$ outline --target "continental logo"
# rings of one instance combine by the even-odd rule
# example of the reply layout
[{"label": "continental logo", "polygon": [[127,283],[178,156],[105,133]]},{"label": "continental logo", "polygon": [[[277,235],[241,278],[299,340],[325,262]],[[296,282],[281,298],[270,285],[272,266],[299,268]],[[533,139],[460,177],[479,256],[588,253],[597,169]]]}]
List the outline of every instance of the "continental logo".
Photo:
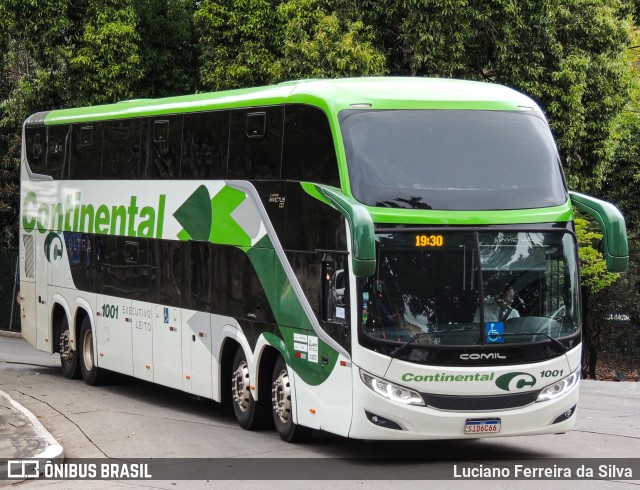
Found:
[{"label": "continental logo", "polygon": [[493,380],[495,373],[482,374],[478,373],[461,375],[453,375],[444,373],[440,373],[432,375],[415,375],[412,373],[406,373],[402,375],[402,380],[406,382],[416,381],[417,382],[481,382]]},{"label": "continental logo", "polygon": [[109,206],[105,204],[97,205],[82,203],[82,194],[78,192],[67,196],[66,201],[53,204],[39,201],[36,193],[31,191],[27,193],[22,204],[22,225],[26,232],[30,232],[36,229],[43,234],[50,230],[60,232],[72,232],[106,234],[151,238],[162,238],[166,195],[162,194],[158,195],[158,203],[156,207],[150,206],[138,207],[137,202],[137,196],[130,196],[129,203]]},{"label": "continental logo", "polygon": [[441,382],[487,382],[494,381],[496,386],[505,391],[516,391],[534,387],[537,380],[533,375],[523,372],[515,372],[507,373],[495,378],[495,373],[490,373],[450,374],[445,373],[429,374],[415,374],[408,372],[401,376],[402,381],[407,382],[434,383]]},{"label": "continental logo", "polygon": [[523,372],[513,372],[502,375],[496,379],[496,386],[501,389],[507,391],[514,391],[523,389],[527,387],[533,387],[536,383],[536,379],[533,375]]}]

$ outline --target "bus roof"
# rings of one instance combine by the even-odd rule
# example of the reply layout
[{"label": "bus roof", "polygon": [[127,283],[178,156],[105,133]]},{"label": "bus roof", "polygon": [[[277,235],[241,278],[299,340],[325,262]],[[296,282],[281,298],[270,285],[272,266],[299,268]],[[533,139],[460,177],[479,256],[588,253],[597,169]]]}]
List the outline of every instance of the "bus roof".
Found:
[{"label": "bus roof", "polygon": [[59,110],[35,114],[28,119],[28,124],[67,124],[76,122],[93,121],[194,112],[210,110],[294,103],[304,103],[314,105],[334,114],[345,109],[446,109],[530,111],[541,112],[536,103],[528,97],[512,89],[497,84],[459,80],[412,77],[373,77],[366,78],[298,80],[271,86],[187,95],[157,99],[140,99],[124,101],[112,104]]}]

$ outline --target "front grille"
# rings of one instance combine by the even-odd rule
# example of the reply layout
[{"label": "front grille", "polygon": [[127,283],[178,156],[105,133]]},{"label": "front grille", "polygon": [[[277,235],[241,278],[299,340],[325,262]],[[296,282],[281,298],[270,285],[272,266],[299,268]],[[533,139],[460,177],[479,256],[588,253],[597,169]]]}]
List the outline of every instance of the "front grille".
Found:
[{"label": "front grille", "polygon": [[514,393],[495,395],[476,396],[462,395],[446,395],[425,393],[421,393],[422,398],[429,407],[442,410],[461,411],[484,411],[517,408],[525,406],[535,402],[541,390],[539,390],[520,393]]}]

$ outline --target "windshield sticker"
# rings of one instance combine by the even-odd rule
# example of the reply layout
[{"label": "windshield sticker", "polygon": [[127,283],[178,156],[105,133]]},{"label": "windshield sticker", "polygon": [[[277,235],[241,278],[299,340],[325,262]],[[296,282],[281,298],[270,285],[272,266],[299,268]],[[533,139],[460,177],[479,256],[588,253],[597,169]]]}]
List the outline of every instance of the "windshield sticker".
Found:
[{"label": "windshield sticker", "polygon": [[486,339],[486,343],[504,343],[504,336],[503,338],[504,330],[504,323],[500,322],[488,322],[485,326]]}]

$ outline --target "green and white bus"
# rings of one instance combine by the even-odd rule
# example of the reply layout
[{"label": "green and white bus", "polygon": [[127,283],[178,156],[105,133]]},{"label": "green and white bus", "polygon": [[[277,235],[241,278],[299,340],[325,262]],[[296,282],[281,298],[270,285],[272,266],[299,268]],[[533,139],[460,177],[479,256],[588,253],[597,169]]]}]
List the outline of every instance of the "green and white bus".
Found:
[{"label": "green and white bus", "polygon": [[566,432],[575,424],[581,356],[579,261],[573,222],[574,206],[594,216],[603,228],[605,257],[610,271],[625,271],[628,261],[625,221],[613,205],[567,190],[558,154],[546,118],[533,100],[507,87],[476,82],[417,78],[371,78],[297,81],[266,87],[35,113],[24,124],[21,176],[20,252],[22,335],[38,349],[60,355],[63,375],[95,384],[110,370],[228,404],[245,430],[273,423],[284,441],[307,438],[313,428],[361,439],[425,439],[506,436]]}]

